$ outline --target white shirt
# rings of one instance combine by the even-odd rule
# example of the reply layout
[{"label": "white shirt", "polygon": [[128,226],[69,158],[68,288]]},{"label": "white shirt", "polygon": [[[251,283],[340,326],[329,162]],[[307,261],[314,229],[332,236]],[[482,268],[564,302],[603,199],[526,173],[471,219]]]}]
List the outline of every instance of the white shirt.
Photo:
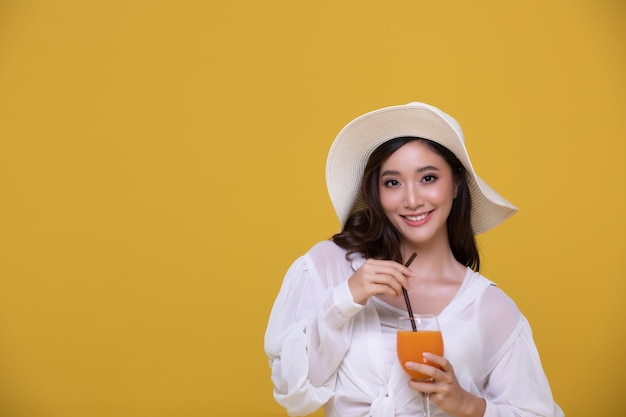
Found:
[{"label": "white shirt", "polygon": [[[305,416],[323,406],[326,417],[345,417],[360,416],[383,417],[422,416],[422,403],[418,393],[408,388],[408,379],[397,360],[393,346],[395,332],[389,329],[397,315],[407,313],[372,297],[362,305],[354,302],[346,280],[365,262],[361,256],[353,256],[351,263],[345,259],[346,251],[328,240],[319,243],[292,264],[286,275],[271,312],[265,336],[265,350],[269,359],[275,399],[292,416]],[[445,356],[453,366],[460,385],[473,394],[485,398],[487,405],[485,417],[533,416],[560,417],[564,414],[554,401],[533,339],[530,326],[513,301],[490,281],[468,268],[463,282],[456,296],[438,317],[444,340]],[[431,401],[432,416],[447,416]]]}]

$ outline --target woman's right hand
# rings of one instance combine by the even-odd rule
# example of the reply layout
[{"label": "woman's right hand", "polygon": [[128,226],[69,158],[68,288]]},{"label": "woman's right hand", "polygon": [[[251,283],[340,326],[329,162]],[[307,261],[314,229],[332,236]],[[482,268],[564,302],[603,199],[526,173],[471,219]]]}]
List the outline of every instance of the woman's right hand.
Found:
[{"label": "woman's right hand", "polygon": [[403,288],[408,289],[408,278],[416,275],[409,268],[397,262],[388,260],[367,259],[365,263],[349,278],[348,283],[351,292],[355,303],[362,303],[373,295],[384,294],[391,296],[397,296],[401,294]]}]

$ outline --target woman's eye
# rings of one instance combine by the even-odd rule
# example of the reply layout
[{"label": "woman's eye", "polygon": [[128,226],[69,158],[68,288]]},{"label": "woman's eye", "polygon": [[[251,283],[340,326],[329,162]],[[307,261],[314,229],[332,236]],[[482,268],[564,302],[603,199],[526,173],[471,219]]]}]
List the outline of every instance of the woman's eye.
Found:
[{"label": "woman's eye", "polygon": [[437,178],[436,176],[432,175],[426,175],[422,180],[422,181],[427,183],[435,181]]},{"label": "woman's eye", "polygon": [[396,180],[388,180],[384,182],[384,185],[387,187],[395,187],[399,186],[400,183]]}]

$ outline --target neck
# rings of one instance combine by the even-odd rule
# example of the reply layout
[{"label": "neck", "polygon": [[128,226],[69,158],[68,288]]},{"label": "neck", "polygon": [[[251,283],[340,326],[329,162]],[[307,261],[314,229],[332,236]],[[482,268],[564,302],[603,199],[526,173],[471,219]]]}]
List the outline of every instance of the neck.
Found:
[{"label": "neck", "polygon": [[459,268],[466,268],[456,260],[453,255],[447,239],[439,244],[432,244],[425,246],[418,246],[403,244],[402,249],[403,259],[405,263],[414,252],[418,254],[410,265],[410,269],[414,271],[418,276],[427,277],[439,277],[448,276],[459,272]]}]

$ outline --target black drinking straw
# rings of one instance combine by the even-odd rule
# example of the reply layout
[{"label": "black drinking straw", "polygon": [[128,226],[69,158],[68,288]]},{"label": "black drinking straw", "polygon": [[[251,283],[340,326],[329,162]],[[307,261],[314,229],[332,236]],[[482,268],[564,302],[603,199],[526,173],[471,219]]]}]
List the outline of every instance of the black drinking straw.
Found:
[{"label": "black drinking straw", "polygon": [[[413,331],[417,331],[417,329],[414,317],[409,298],[408,294],[405,288],[403,287],[402,286],[402,290],[404,297],[408,313],[409,313],[411,323]],[[404,266],[407,267],[409,266],[417,255],[415,252],[414,252],[407,261]]]}]

